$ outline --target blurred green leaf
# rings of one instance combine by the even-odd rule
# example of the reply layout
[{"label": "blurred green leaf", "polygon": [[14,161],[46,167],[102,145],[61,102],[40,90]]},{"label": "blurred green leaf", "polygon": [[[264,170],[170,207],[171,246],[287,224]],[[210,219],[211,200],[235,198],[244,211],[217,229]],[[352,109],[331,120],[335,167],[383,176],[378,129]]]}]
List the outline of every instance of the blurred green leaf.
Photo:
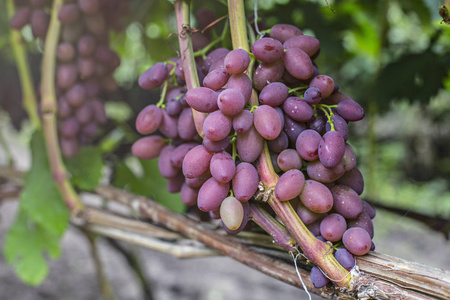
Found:
[{"label": "blurred green leaf", "polygon": [[102,153],[100,148],[94,147],[83,147],[79,153],[74,157],[65,160],[65,164],[68,170],[71,175],[71,182],[76,186],[81,189],[90,191],[94,190],[97,186],[101,178],[104,165],[102,158]]}]

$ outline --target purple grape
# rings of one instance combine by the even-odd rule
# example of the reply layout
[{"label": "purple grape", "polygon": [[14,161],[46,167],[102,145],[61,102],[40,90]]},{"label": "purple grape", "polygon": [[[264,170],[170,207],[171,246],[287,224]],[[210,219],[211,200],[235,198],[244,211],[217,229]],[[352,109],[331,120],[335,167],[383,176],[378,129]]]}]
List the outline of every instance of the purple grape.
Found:
[{"label": "purple grape", "polygon": [[315,116],[312,121],[309,122],[309,128],[313,130],[318,132],[320,134],[323,132],[326,126],[326,122],[327,123],[324,116],[319,114],[320,115]]},{"label": "purple grape", "polygon": [[57,53],[56,55],[59,61],[60,60],[62,62],[70,62],[74,59],[75,55],[75,49],[70,43],[66,43],[64,42],[60,44],[59,44],[57,48]]},{"label": "purple grape", "polygon": [[208,170],[199,176],[194,178],[186,178],[186,182],[190,187],[195,188],[200,188],[206,181],[207,180],[212,177],[208,168]]},{"label": "purple grape", "polygon": [[286,69],[292,76],[301,80],[306,80],[312,77],[314,71],[313,64],[310,57],[303,50],[296,48],[290,48],[285,51],[283,58],[283,62]]},{"label": "purple grape", "polygon": [[97,123],[102,124],[106,123],[107,119],[107,117],[104,105],[100,100],[92,100],[90,101],[92,109],[94,113],[94,117],[97,122]]},{"label": "purple grape", "polygon": [[327,285],[330,281],[322,272],[318,267],[314,266],[313,265],[310,275],[311,281],[316,288],[322,288]]},{"label": "purple grape", "polygon": [[362,228],[368,232],[370,237],[373,238],[374,236],[374,227],[371,219],[367,213],[362,212],[354,219],[348,220],[348,227],[350,228],[354,227],[358,227]]},{"label": "purple grape", "polygon": [[238,133],[243,133],[249,131],[253,124],[253,115],[250,111],[246,110],[244,110],[238,114],[233,118],[232,123],[234,131]]},{"label": "purple grape", "polygon": [[230,182],[233,178],[235,174],[236,168],[235,163],[232,157],[229,153],[225,152],[220,152],[213,155],[210,162],[210,170],[212,177],[216,179],[218,182],[225,183]]},{"label": "purple grape", "polygon": [[84,17],[86,28],[87,30],[95,35],[100,37],[106,33],[106,23],[105,18],[103,14],[99,12],[97,12],[97,13],[89,15],[85,15]]},{"label": "purple grape", "polygon": [[229,116],[234,116],[242,112],[246,102],[242,93],[235,89],[227,88],[220,93],[217,100],[219,109],[224,115]]},{"label": "purple grape", "polygon": [[319,40],[311,36],[305,35],[300,35],[293,37],[285,41],[283,44],[284,49],[294,48],[298,48],[302,50],[306,53],[311,57],[315,56],[315,54],[319,51],[320,47],[320,43]]},{"label": "purple grape", "polygon": [[311,233],[315,236],[319,236],[320,234],[320,218],[319,220],[310,224],[306,226]]},{"label": "purple grape", "polygon": [[75,115],[76,118],[78,122],[82,125],[84,125],[88,123],[93,119],[94,113],[90,104],[92,104],[90,102],[86,102],[80,107],[76,110]]},{"label": "purple grape", "polygon": [[245,72],[248,67],[250,62],[250,57],[246,50],[240,49],[234,49],[227,54],[224,59],[224,65],[225,67],[227,72],[231,74],[240,74]]},{"label": "purple grape", "polygon": [[63,156],[66,157],[75,157],[79,150],[79,144],[77,139],[69,139],[62,137],[61,136],[60,143],[61,151]]},{"label": "purple grape", "polygon": [[344,155],[342,159],[342,163],[344,164],[344,168],[346,172],[350,171],[356,167],[356,157],[354,152],[352,148],[349,144],[346,144],[345,147]]},{"label": "purple grape", "polygon": [[32,14],[32,10],[29,6],[26,6],[18,8],[13,16],[10,20],[10,26],[16,30],[20,30],[26,25],[30,22],[31,12]]},{"label": "purple grape", "polygon": [[226,68],[220,68],[214,70],[207,74],[203,80],[203,86],[207,88],[209,88],[213,90],[217,90],[225,86],[230,78],[230,74],[224,69]]},{"label": "purple grape", "polygon": [[253,165],[245,162],[242,162],[237,165],[235,174],[232,180],[232,186],[233,192],[235,196],[238,200],[243,202],[247,201],[254,196],[255,192],[256,193],[259,182],[259,177],[258,173]]},{"label": "purple grape", "polygon": [[334,181],[341,177],[345,172],[344,165],[339,163],[336,167],[332,168],[326,168],[320,161],[319,159],[308,164],[307,169],[307,173],[310,178],[323,183],[329,183]]},{"label": "purple grape", "polygon": [[61,89],[65,89],[69,88],[74,85],[78,77],[77,68],[74,64],[67,64],[63,65],[59,65],[57,68],[56,73],[56,78],[57,86],[61,88]]},{"label": "purple grape", "polygon": [[79,73],[80,77],[84,78],[82,79],[88,78],[94,75],[96,70],[96,63],[94,59],[92,58],[88,58],[78,57],[77,62],[77,69]]},{"label": "purple grape", "polygon": [[178,118],[177,129],[179,137],[183,140],[187,141],[191,140],[195,137],[197,133],[193,117],[192,109],[188,107],[184,108]]},{"label": "purple grape", "polygon": [[76,108],[81,106],[85,101],[86,95],[86,91],[83,85],[81,84],[77,84],[73,86],[67,91],[66,96],[67,101],[71,106]]},{"label": "purple grape", "polygon": [[322,138],[318,132],[308,129],[302,132],[301,132],[296,141],[296,149],[301,158],[307,161],[313,161],[319,158],[318,152],[319,144]]},{"label": "purple grape", "polygon": [[355,255],[363,255],[369,252],[371,248],[372,242],[370,237],[366,230],[358,227],[353,227],[346,230],[343,235],[342,240],[345,247],[349,252]]},{"label": "purple grape", "polygon": [[274,192],[276,197],[281,201],[285,201],[290,200],[298,196],[302,190],[305,183],[305,178],[302,172],[296,169],[293,169],[288,171],[281,175],[276,184]]},{"label": "purple grape", "polygon": [[83,12],[87,14],[92,14],[98,12],[100,7],[100,3],[99,0],[78,0],[78,4]]},{"label": "purple grape", "polygon": [[184,158],[189,151],[199,145],[196,143],[185,143],[178,146],[172,151],[170,159],[172,165],[177,168],[182,168]]},{"label": "purple grape", "polygon": [[334,89],[335,83],[334,85],[334,80],[330,77],[326,75],[319,75],[314,77],[311,81],[309,85],[310,87],[314,87],[319,89],[322,95],[322,98],[326,98],[331,95]]},{"label": "purple grape", "polygon": [[165,110],[161,110],[162,114],[162,119],[159,128],[162,134],[169,138],[173,139],[178,137],[178,133],[177,126],[178,118],[176,117],[169,116]]},{"label": "purple grape", "polygon": [[272,82],[263,88],[259,96],[259,100],[261,104],[270,106],[275,107],[283,104],[286,99],[287,99],[288,95],[288,89],[285,84],[284,84],[280,82]]},{"label": "purple grape", "polygon": [[337,166],[342,159],[344,155],[345,151],[345,142],[342,136],[336,131],[330,131],[325,133],[320,142],[318,150],[319,158],[320,162],[327,168],[333,168]]},{"label": "purple grape", "polygon": [[68,117],[72,114],[72,109],[68,103],[65,97],[60,97],[62,98],[58,99],[58,107],[57,111],[58,113],[58,117],[62,119],[66,119]]},{"label": "purple grape", "polygon": [[167,191],[170,193],[178,193],[180,192],[182,187],[185,182],[185,179],[182,173],[183,172],[178,172],[176,176],[168,179],[166,186]]},{"label": "purple grape", "polygon": [[181,113],[182,109],[183,109],[181,104],[180,101],[179,101],[175,99],[170,99],[166,104],[166,105],[165,109],[169,116],[177,116]]},{"label": "purple grape", "polygon": [[259,64],[255,71],[253,75],[253,83],[256,89],[261,91],[264,87],[270,83],[279,81],[282,77],[285,70],[283,62],[280,60],[270,64],[264,63]]},{"label": "purple grape", "polygon": [[343,176],[339,178],[336,182],[338,184],[347,186],[351,188],[359,195],[361,195],[364,189],[364,180],[362,175],[358,168],[354,167],[352,170],[345,172]]},{"label": "purple grape", "polygon": [[244,96],[245,102],[246,104],[249,101],[252,93],[252,84],[250,78],[245,74],[242,74],[238,75],[232,75],[229,79],[227,84],[227,88],[230,89],[234,89],[239,91]]},{"label": "purple grape", "polygon": [[153,89],[159,87],[167,78],[169,74],[167,70],[167,68],[165,64],[161,62],[159,62],[155,64],[150,68],[143,73],[139,78],[139,86],[144,89]]},{"label": "purple grape", "polygon": [[185,156],[183,163],[182,169],[184,174],[186,178],[195,178],[201,175],[208,170],[212,154],[208,151],[201,145],[198,145],[190,150]]},{"label": "purple grape", "polygon": [[341,239],[343,234],[347,228],[347,223],[345,219],[340,214],[332,213],[323,219],[320,224],[320,231],[322,236],[327,240],[332,242],[336,242]]},{"label": "purple grape", "polygon": [[83,36],[78,40],[77,48],[80,55],[83,56],[87,57],[92,56],[95,52],[97,46],[97,42],[94,36],[90,35],[91,34],[87,34]]},{"label": "purple grape", "polygon": [[69,139],[75,138],[76,136],[80,131],[80,125],[77,119],[73,117],[72,117],[65,120],[61,123],[59,127],[60,127],[59,130],[62,136]]},{"label": "purple grape", "polygon": [[159,127],[162,121],[163,115],[161,108],[156,106],[152,104],[145,107],[138,115],[136,119],[136,130],[141,134],[146,135],[154,133]]},{"label": "purple grape", "polygon": [[305,101],[309,104],[315,104],[319,103],[322,98],[322,95],[319,89],[315,87],[309,87],[309,88],[305,90],[304,97]]},{"label": "purple grape", "polygon": [[329,189],[323,184],[314,180],[306,180],[303,188],[300,194],[300,199],[304,206],[313,212],[318,213],[325,213],[331,210],[333,206],[333,197]]},{"label": "purple grape", "polygon": [[144,137],[136,141],[132,146],[131,150],[133,155],[139,158],[144,159],[152,159],[158,157],[162,149],[165,145],[165,140],[160,136],[154,135],[152,136]]},{"label": "purple grape", "polygon": [[59,21],[63,24],[66,24],[71,23],[77,20],[80,16],[80,10],[78,5],[73,3],[68,3],[63,5],[60,9],[58,13],[58,17]]},{"label": "purple grape", "polygon": [[185,204],[190,206],[196,204],[198,195],[199,189],[190,187],[187,183],[184,183],[181,188],[180,194],[182,202]]},{"label": "purple grape", "polygon": [[228,49],[224,48],[219,48],[210,52],[206,57],[204,61],[203,67],[204,71],[208,71],[212,64],[216,61],[222,59],[230,52]]},{"label": "purple grape", "polygon": [[226,197],[222,202],[220,206],[220,217],[223,223],[227,228],[231,230],[235,230],[239,228],[243,222],[244,216],[244,210],[243,206],[240,201],[233,197]]},{"label": "purple grape", "polygon": [[282,43],[286,42],[289,39],[295,36],[299,36],[303,35],[302,31],[298,28],[292,25],[288,24],[276,24],[271,28],[270,33],[270,37],[271,37],[278,40]]},{"label": "purple grape", "polygon": [[[332,120],[334,127],[335,131],[337,132],[343,137],[344,141],[347,141],[349,134],[347,122],[341,117],[338,115],[334,115],[332,116]],[[331,127],[330,123],[327,122],[326,125],[326,131],[331,131]]]},{"label": "purple grape", "polygon": [[227,137],[230,132],[232,127],[232,123],[231,118],[225,115],[220,111],[214,111],[208,115],[205,119],[203,126],[204,136],[213,141],[218,141],[222,140]]},{"label": "purple grape", "polygon": [[229,183],[221,183],[217,181],[213,178],[209,178],[201,187],[198,194],[197,204],[199,209],[202,211],[207,212],[211,211],[219,207],[222,202],[227,196],[229,191],[230,185]]},{"label": "purple grape", "polygon": [[287,135],[291,143],[296,143],[296,141],[301,132],[305,131],[307,128],[305,123],[301,122],[297,122],[289,117],[290,116],[286,115],[284,117],[285,120],[284,125],[284,131]]},{"label": "purple grape", "polygon": [[316,213],[310,210],[305,206],[304,206],[302,202],[299,202],[297,206],[296,212],[304,224],[307,225],[312,224],[312,223],[317,221],[323,217],[323,214],[320,213]]},{"label": "purple grape", "polygon": [[340,102],[339,101],[337,108],[337,112],[341,117],[347,121],[358,121],[364,118],[365,114],[365,113],[362,107],[356,102],[352,100],[344,100]]},{"label": "purple grape", "polygon": [[301,169],[302,165],[302,162],[300,157],[296,150],[292,149],[285,149],[279,154],[277,158],[277,162],[281,170],[285,172],[291,169]]},{"label": "purple grape", "polygon": [[284,150],[288,148],[289,144],[289,140],[285,132],[283,131],[281,131],[278,137],[273,140],[271,140],[267,141],[267,143],[269,150],[270,151],[276,154],[278,154],[282,152]]},{"label": "purple grape", "polygon": [[261,153],[263,149],[264,144],[264,140],[262,136],[257,131],[253,125],[247,132],[243,133],[237,133],[236,146],[239,157],[241,161],[251,163],[257,159]]},{"label": "purple grape", "polygon": [[280,118],[281,122],[282,129],[283,127],[284,129],[285,121],[285,115],[283,111],[280,107],[274,107],[274,108],[277,112]]},{"label": "purple grape", "polygon": [[286,114],[291,118],[299,122],[307,122],[311,120],[314,116],[314,111],[312,107],[303,99],[299,97],[288,97],[284,103],[283,104],[283,109],[285,113]]},{"label": "purple grape", "polygon": [[283,46],[281,42],[275,39],[271,38],[262,38],[255,41],[252,46],[251,50],[254,56],[259,60],[265,63],[273,63],[281,59],[283,55]]},{"label": "purple grape", "polygon": [[48,13],[47,13],[42,9],[36,9],[31,12],[30,22],[33,36],[35,37],[44,38],[47,33],[50,21],[50,17]]},{"label": "purple grape", "polygon": [[334,255],[336,259],[347,271],[351,271],[355,265],[356,261],[353,255],[347,250],[343,248],[342,249],[338,249],[334,254]]},{"label": "purple grape", "polygon": [[203,145],[208,151],[216,153],[219,152],[223,151],[229,147],[230,143],[229,141],[229,137],[228,136],[223,139],[224,140],[216,141],[212,141],[206,137],[203,138],[203,142],[202,143]]},{"label": "purple grape", "polygon": [[218,95],[216,91],[205,87],[197,87],[199,88],[194,88],[187,91],[186,96],[186,100],[190,107],[191,107],[197,111],[207,113],[216,111],[218,109],[217,100]]},{"label": "purple grape", "polygon": [[362,199],[363,207],[363,212],[367,214],[370,218],[371,219],[372,219],[376,216],[376,212],[374,208],[367,202],[363,200]]},{"label": "purple grape", "polygon": [[158,166],[161,176],[167,179],[175,177],[178,173],[180,169],[172,165],[171,161],[171,157],[173,152],[175,148],[175,146],[171,145],[167,145],[161,150],[158,161]]},{"label": "purple grape", "polygon": [[270,106],[266,105],[262,105],[254,110],[254,125],[259,134],[267,140],[273,140],[278,137],[282,129],[281,124],[281,120],[278,114],[274,108]]},{"label": "purple grape", "polygon": [[362,206],[362,202],[357,193],[349,187],[342,185],[335,185],[331,188],[331,192],[333,196],[334,201],[334,205],[333,207],[336,212],[340,214],[344,217],[350,219],[356,218],[362,211],[363,207]]},{"label": "purple grape", "polygon": [[277,159],[277,154],[273,153],[270,153],[270,157],[273,168],[275,173],[280,173],[281,171],[280,167],[278,166]]}]

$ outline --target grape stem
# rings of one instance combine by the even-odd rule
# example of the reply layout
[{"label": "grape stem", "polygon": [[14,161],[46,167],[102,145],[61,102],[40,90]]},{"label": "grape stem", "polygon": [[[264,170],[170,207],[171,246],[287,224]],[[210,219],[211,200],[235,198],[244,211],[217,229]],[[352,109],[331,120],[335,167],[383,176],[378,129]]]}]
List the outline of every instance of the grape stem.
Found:
[{"label": "grape stem", "polygon": [[[10,40],[14,57],[20,78],[22,94],[22,104],[27,113],[33,128],[39,129],[41,127],[41,123],[38,114],[36,93],[34,87],[33,81],[25,48],[23,45],[23,38],[19,31],[12,29],[10,31]],[[6,3],[9,20],[14,14],[14,4],[13,0],[7,0]]]},{"label": "grape stem", "polygon": [[[182,66],[185,77],[185,80],[188,90],[195,88],[200,87],[192,44],[190,21],[190,12],[189,8],[190,0],[178,0],[174,3],[177,25],[178,37],[180,50],[182,61]],[[192,109],[194,121],[197,133],[202,137],[204,137],[203,130],[203,124],[207,114],[199,112],[193,109]]]},{"label": "grape stem", "polygon": [[41,93],[42,99],[41,106],[43,130],[47,149],[47,153],[51,168],[52,174],[58,189],[67,207],[73,214],[83,209],[83,205],[68,178],[68,175],[62,159],[58,141],[56,113],[57,109],[55,91],[55,70],[56,50],[58,42],[61,25],[58,19],[58,14],[63,2],[62,0],[54,0],[51,15],[51,19],[45,43],[43,59],[41,70]]},{"label": "grape stem", "polygon": [[337,107],[337,105],[331,105],[319,104],[315,104],[314,107],[317,108],[318,108],[324,112],[327,118],[327,122],[329,123],[331,127],[330,131],[335,131],[334,123],[332,118],[334,115],[333,111],[330,109],[333,107]]}]

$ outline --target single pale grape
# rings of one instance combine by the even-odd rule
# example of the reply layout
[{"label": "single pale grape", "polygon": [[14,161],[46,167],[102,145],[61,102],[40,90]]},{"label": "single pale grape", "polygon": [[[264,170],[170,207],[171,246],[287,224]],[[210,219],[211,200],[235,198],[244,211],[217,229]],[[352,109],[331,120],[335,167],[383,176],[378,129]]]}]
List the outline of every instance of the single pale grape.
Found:
[{"label": "single pale grape", "polygon": [[198,194],[197,204],[199,209],[202,211],[208,212],[213,210],[219,207],[224,199],[226,198],[230,187],[229,183],[221,183],[217,181],[213,178],[209,178],[201,187]]},{"label": "single pale grape", "polygon": [[288,171],[281,175],[276,184],[274,193],[277,198],[281,201],[285,201],[290,200],[298,196],[302,190],[305,183],[305,178],[302,172],[296,169],[293,169]]},{"label": "single pale grape", "polygon": [[356,102],[352,100],[344,100],[340,102],[339,102],[337,107],[337,111],[340,116],[347,121],[358,121],[364,118],[365,114],[365,113],[362,107]]},{"label": "single pale grape", "polygon": [[370,237],[366,230],[358,227],[353,227],[346,230],[343,235],[342,240],[345,247],[349,252],[355,255],[363,255],[369,252],[372,246],[372,242]]},{"label": "single pale grape", "polygon": [[313,130],[309,129],[300,133],[296,141],[296,149],[301,158],[307,161],[313,161],[319,158],[318,152],[319,144],[322,139],[319,133]]},{"label": "single pale grape", "polygon": [[230,182],[233,178],[235,174],[236,168],[235,163],[232,157],[229,153],[225,152],[220,152],[213,155],[210,162],[210,170],[212,177],[216,179],[218,182],[225,183]]},{"label": "single pale grape", "polygon": [[306,180],[303,188],[300,194],[300,199],[304,206],[313,212],[318,213],[325,213],[331,210],[333,206],[333,197],[330,191],[326,186],[321,183],[314,180]]},{"label": "single pale grape", "polygon": [[224,59],[224,65],[227,72],[231,74],[240,74],[244,72],[248,67],[250,62],[250,57],[246,50],[240,49],[234,49],[227,54]]},{"label": "single pale grape", "polygon": [[240,201],[247,201],[252,198],[256,191],[259,183],[259,176],[255,168],[251,163],[242,162],[237,165],[236,170],[234,177],[232,181],[232,186],[233,192],[236,198]]},{"label": "single pale grape", "polygon": [[244,209],[240,201],[233,197],[228,197],[223,200],[220,206],[220,216],[222,221],[225,226],[231,230],[235,230],[239,228],[243,221],[244,217]]},{"label": "single pale grape", "polygon": [[271,37],[278,40],[282,43],[286,42],[289,39],[295,36],[298,36],[303,35],[302,31],[298,28],[292,25],[288,24],[276,24],[271,28],[270,33],[270,37]]},{"label": "single pale grape", "polygon": [[271,38],[262,38],[255,41],[252,46],[251,50],[254,56],[259,60],[265,63],[273,63],[281,59],[283,55],[283,46],[281,42],[275,39]]},{"label": "single pale grape", "polygon": [[300,157],[296,150],[292,149],[285,149],[278,155],[277,160],[278,165],[282,171],[286,172],[287,171],[291,169],[301,169],[302,165],[302,162]]},{"label": "single pale grape", "polygon": [[337,166],[343,157],[345,152],[345,142],[342,136],[336,131],[330,131],[325,133],[321,140],[319,144],[318,151],[319,159],[322,164],[327,168],[333,168]]},{"label": "single pale grape", "polygon": [[282,129],[281,124],[281,120],[278,114],[274,108],[270,106],[266,105],[262,105],[254,110],[254,125],[259,134],[267,140],[272,140],[278,137]]},{"label": "single pale grape", "polygon": [[159,127],[163,118],[163,114],[161,108],[154,105],[148,105],[139,113],[136,119],[136,130],[141,134],[145,135],[154,133]]},{"label": "single pale grape", "polygon": [[235,235],[247,228],[248,222],[250,218],[250,210],[248,202],[243,202],[242,205],[244,212],[243,218],[240,226],[236,230],[232,230],[225,226],[223,222],[222,221],[223,228],[226,233],[230,235]]},{"label": "single pale grape", "polygon": [[349,187],[342,185],[335,185],[331,188],[331,192],[333,196],[334,201],[334,205],[333,207],[335,211],[343,216],[343,217],[351,219],[355,218],[361,213],[363,209],[361,200],[357,193]]},{"label": "single pale grape", "polygon": [[327,240],[332,242],[336,242],[341,239],[343,234],[347,228],[347,223],[345,219],[339,214],[334,213],[327,216],[321,221],[320,226],[320,231],[322,236]]},{"label": "single pale grape", "polygon": [[186,178],[195,178],[201,175],[209,169],[209,166],[212,155],[210,152],[205,149],[203,145],[198,145],[190,150],[185,156],[183,162],[182,169],[184,174]]},{"label": "single pale grape", "polygon": [[158,157],[162,149],[165,145],[165,140],[160,136],[154,135],[152,136],[144,137],[136,141],[132,146],[131,150],[133,155],[139,158],[144,159],[152,159]]}]

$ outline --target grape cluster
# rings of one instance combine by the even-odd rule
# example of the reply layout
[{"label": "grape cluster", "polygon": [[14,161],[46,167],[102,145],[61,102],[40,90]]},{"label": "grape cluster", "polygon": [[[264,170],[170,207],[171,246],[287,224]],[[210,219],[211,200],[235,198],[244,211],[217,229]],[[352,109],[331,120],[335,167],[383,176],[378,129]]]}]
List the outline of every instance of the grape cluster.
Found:
[{"label": "grape cluster", "polygon": [[[56,70],[56,80],[57,110],[59,125],[60,143],[62,154],[67,157],[77,155],[80,145],[88,143],[98,133],[100,125],[107,122],[102,93],[112,92],[118,88],[113,76],[113,72],[120,64],[120,58],[109,46],[109,29],[118,30],[122,28],[122,16],[127,12],[128,0],[103,1],[99,0],[70,0],[64,2],[58,13],[58,18],[62,25],[60,38],[56,54],[57,61]],[[52,1],[42,0],[31,0],[29,1],[20,1],[18,9],[10,22],[11,26],[16,29],[21,29],[29,23],[35,37],[45,39],[48,28],[50,18],[47,12]]]},{"label": "grape cluster", "polygon": [[[189,205],[197,204],[198,208],[216,218],[221,218],[224,228],[231,233],[240,232],[248,220],[248,201],[254,197],[260,180],[255,164],[267,143],[274,169],[279,178],[273,192],[278,200],[291,202],[303,222],[315,236],[325,242],[337,245],[341,244],[346,248],[336,252],[336,259],[347,268],[353,268],[355,255],[363,255],[375,247],[371,241],[374,233],[372,220],[375,216],[375,210],[360,198],[364,187],[364,180],[356,165],[355,153],[347,141],[349,137],[348,123],[362,120],[365,114],[361,106],[348,96],[339,91],[339,87],[330,76],[320,74],[314,62],[320,51],[320,42],[315,37],[304,35],[299,28],[286,24],[279,24],[271,28],[269,37],[262,37],[254,42],[249,53],[242,49],[229,50],[225,48],[219,48],[212,51],[203,59],[197,59],[197,68],[202,77],[201,86],[181,94],[175,99],[166,96],[167,105],[164,109],[155,105],[148,106],[139,115],[136,124],[138,131],[143,134],[153,133],[159,128],[162,134],[172,142],[158,135],[141,138],[133,146],[133,154],[141,158],[153,158],[159,156],[161,174],[169,179],[168,189],[175,180],[181,193],[182,201]],[[208,114],[201,125],[204,135],[203,140],[195,135],[180,139],[182,131],[187,125],[180,126],[181,114],[167,122],[170,113],[164,112],[172,102],[182,102],[183,111],[191,109]],[[155,88],[170,80],[170,62],[156,64],[141,76],[140,83],[142,88]],[[313,269],[311,276],[316,287],[324,286],[329,280],[319,270]],[[173,134],[168,136],[167,124],[173,124]],[[189,113],[191,131],[195,129],[195,122]],[[253,60],[257,63],[254,69],[248,70]],[[171,82],[183,82],[179,78]]]}]

